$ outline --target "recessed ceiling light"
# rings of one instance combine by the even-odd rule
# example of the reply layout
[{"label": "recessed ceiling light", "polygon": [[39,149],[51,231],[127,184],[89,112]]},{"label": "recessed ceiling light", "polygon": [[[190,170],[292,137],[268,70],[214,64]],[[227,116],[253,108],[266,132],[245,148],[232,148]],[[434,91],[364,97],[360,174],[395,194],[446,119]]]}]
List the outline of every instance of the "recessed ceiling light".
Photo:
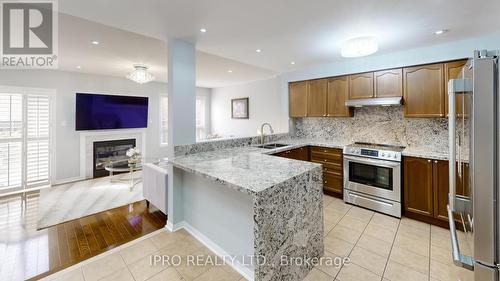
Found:
[{"label": "recessed ceiling light", "polygon": [[255,50],[257,53],[261,53],[261,49],[257,49]]},{"label": "recessed ceiling light", "polygon": [[206,28],[202,28],[201,27],[200,32],[205,33],[207,32],[207,29]]},{"label": "recessed ceiling light", "polygon": [[449,31],[446,29],[440,29],[442,30],[438,30],[433,33],[436,35],[440,35],[445,33]]},{"label": "recessed ceiling light", "polygon": [[231,73],[232,73],[234,72],[230,69],[226,72]]},{"label": "recessed ceiling light", "polygon": [[295,65],[295,61],[291,61],[290,63],[291,65]]},{"label": "recessed ceiling light", "polygon": [[90,42],[94,45],[99,45],[99,41],[94,40],[95,41]]},{"label": "recessed ceiling light", "polygon": [[76,66],[77,69],[81,69],[81,66],[77,65],[79,66]]},{"label": "recessed ceiling light", "polygon": [[341,49],[341,55],[344,57],[358,57],[367,56],[372,54],[378,51],[378,43],[376,37],[356,37],[358,38],[353,38],[345,42]]}]

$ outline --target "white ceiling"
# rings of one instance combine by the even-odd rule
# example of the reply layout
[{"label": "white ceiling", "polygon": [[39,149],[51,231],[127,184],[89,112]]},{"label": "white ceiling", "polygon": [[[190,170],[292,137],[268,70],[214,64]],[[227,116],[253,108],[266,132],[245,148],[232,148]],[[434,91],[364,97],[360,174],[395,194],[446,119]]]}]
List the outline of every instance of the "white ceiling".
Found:
[{"label": "white ceiling", "polygon": [[[167,47],[165,42],[160,40],[86,20],[72,16],[61,14],[59,18],[59,69],[65,71],[79,72],[124,77],[133,70],[133,64],[143,64],[147,65],[157,81],[167,82]],[[219,87],[268,78],[277,74],[272,71],[203,52],[197,50],[197,85],[201,87]],[[99,41],[99,45],[92,45],[93,40]],[[233,73],[227,73],[230,68]]]},{"label": "white ceiling", "polygon": [[[279,72],[283,72],[318,64],[340,60],[340,46],[348,38],[367,35],[379,37],[380,53],[385,53],[406,49],[442,43],[481,35],[497,31],[500,27],[498,16],[500,1],[496,0],[315,0],[151,0],[144,1],[130,0],[65,0],[59,2],[59,7],[62,12],[81,17],[163,40],[167,38],[182,38],[196,42],[197,50]],[[449,28],[450,32],[437,37],[432,31]],[[209,31],[203,35],[198,31],[202,27],[206,27]],[[261,54],[254,51],[258,48],[262,49]],[[291,65],[290,61],[295,61],[296,65]]]}]

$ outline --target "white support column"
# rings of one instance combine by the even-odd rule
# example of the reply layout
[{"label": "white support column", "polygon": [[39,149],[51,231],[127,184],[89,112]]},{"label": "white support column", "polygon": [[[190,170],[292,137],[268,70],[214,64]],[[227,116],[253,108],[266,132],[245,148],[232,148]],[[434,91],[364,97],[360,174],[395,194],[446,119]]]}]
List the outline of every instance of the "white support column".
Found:
[{"label": "white support column", "polygon": [[[174,147],[177,145],[190,144],[195,143],[196,139],[195,118],[196,89],[196,61],[195,46],[191,43],[175,39],[169,39],[168,42],[168,151],[168,157],[174,157]],[[168,178],[168,218],[167,229],[174,231],[181,227],[184,220],[183,207],[183,195],[182,176],[181,171],[170,166]]]}]

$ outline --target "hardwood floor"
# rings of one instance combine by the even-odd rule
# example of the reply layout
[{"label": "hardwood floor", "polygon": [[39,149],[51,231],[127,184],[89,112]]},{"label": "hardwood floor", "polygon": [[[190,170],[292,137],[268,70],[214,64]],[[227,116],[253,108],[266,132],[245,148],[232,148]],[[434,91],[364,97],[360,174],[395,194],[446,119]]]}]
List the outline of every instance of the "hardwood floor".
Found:
[{"label": "hardwood floor", "polygon": [[37,231],[38,204],[39,192],[33,192],[24,196],[20,195],[0,198],[0,281],[29,279],[36,280],[106,251],[120,245],[152,232],[165,226],[166,222],[166,216],[152,206],[148,209],[144,201],[106,211],[43,229]]}]

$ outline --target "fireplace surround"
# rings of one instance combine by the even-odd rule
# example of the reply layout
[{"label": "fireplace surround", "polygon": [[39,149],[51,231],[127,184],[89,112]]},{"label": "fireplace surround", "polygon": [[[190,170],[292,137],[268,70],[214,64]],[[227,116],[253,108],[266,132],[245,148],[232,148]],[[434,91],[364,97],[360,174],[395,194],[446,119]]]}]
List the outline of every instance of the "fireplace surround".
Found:
[{"label": "fireplace surround", "polygon": [[101,177],[109,175],[109,171],[106,171],[104,167],[106,163],[120,160],[127,159],[126,151],[131,148],[136,147],[136,139],[118,139],[120,140],[97,141],[93,143],[93,178]]},{"label": "fireplace surround", "polygon": [[142,129],[125,129],[121,130],[114,130],[92,131],[85,131],[79,132],[80,138],[80,177],[77,179],[93,179],[94,161],[94,142],[118,140],[135,139],[136,143],[135,147],[136,147],[141,151],[142,155],[147,155],[146,138],[146,130]]}]

